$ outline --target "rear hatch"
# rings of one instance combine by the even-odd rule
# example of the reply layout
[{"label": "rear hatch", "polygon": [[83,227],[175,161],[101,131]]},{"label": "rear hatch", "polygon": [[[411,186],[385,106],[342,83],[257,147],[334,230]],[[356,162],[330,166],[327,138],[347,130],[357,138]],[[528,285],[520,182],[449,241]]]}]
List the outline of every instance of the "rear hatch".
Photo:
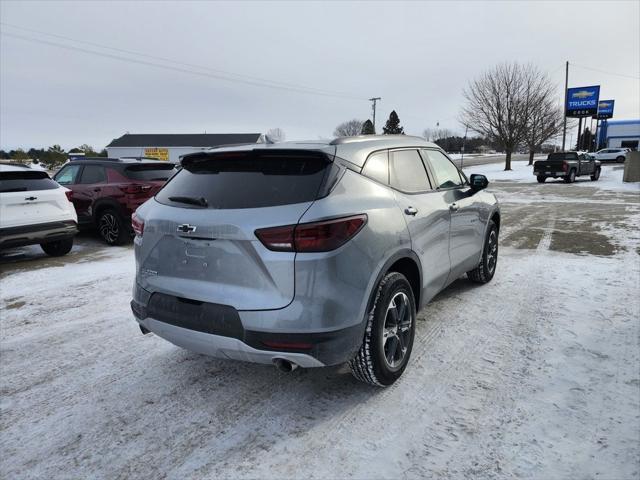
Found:
[{"label": "rear hatch", "polygon": [[0,223],[3,228],[15,226],[39,224],[71,219],[70,214],[69,202],[62,188],[43,171],[25,169],[21,170],[0,172]]},{"label": "rear hatch", "polygon": [[229,305],[239,310],[279,309],[290,303],[294,296],[294,277],[295,253],[268,250],[255,236],[255,230],[266,227],[296,224],[321,191],[331,162],[327,156],[319,152],[278,150],[255,150],[222,154],[199,154],[185,158],[182,170],[175,175],[151,202],[144,205],[138,213],[144,224],[143,239],[136,246],[138,280],[142,287],[152,292],[160,292],[188,299]]}]

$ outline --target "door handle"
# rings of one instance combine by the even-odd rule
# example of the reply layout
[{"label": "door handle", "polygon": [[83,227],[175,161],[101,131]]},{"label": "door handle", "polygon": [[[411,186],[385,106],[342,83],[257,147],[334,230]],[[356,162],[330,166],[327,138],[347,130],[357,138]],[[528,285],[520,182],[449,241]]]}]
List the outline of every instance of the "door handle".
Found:
[{"label": "door handle", "polygon": [[415,216],[418,212],[419,211],[415,208],[411,206],[407,207],[404,211],[407,215]]},{"label": "door handle", "polygon": [[452,203],[449,207],[450,211],[457,211],[459,210],[459,206],[455,203]]}]

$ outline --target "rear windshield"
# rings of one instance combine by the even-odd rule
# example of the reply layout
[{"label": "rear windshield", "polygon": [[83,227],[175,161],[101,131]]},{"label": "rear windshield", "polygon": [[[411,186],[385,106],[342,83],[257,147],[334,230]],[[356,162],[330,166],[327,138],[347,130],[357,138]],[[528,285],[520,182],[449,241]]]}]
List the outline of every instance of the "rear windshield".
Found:
[{"label": "rear windshield", "polygon": [[128,166],[124,170],[125,175],[129,178],[140,181],[165,181],[171,177],[175,171],[175,166],[172,164],[141,164]]},{"label": "rear windshield", "polygon": [[574,152],[558,152],[554,153],[550,153],[548,156],[548,160],[577,160],[578,158],[578,154]]},{"label": "rear windshield", "polygon": [[328,159],[324,155],[261,154],[243,152],[238,154],[230,154],[209,156],[183,161],[183,169],[174,176],[157,195],[156,199],[162,203],[175,206],[197,208],[232,209],[255,208],[307,202],[316,199],[329,164]]},{"label": "rear windshield", "polygon": [[58,184],[48,176],[47,172],[26,170],[24,171],[18,171],[0,172],[0,193],[14,192],[47,190],[59,188]]}]

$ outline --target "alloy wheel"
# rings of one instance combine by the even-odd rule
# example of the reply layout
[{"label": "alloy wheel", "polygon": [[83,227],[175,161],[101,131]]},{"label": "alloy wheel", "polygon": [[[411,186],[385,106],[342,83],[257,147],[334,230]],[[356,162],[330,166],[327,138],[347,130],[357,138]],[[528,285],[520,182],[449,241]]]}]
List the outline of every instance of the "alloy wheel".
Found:
[{"label": "alloy wheel", "polygon": [[497,235],[495,229],[490,232],[487,247],[487,266],[489,274],[492,274],[495,269],[497,261],[498,249]]},{"label": "alloy wheel", "polygon": [[393,370],[399,369],[402,365],[405,358],[411,337],[411,330],[413,323],[411,305],[407,296],[404,292],[397,292],[393,297],[388,305],[384,323],[382,339],[385,361],[388,367]]},{"label": "alloy wheel", "polygon": [[119,229],[118,222],[116,218],[113,214],[109,213],[105,213],[100,217],[99,228],[99,232],[102,237],[109,243],[114,243],[117,239],[119,235]]}]

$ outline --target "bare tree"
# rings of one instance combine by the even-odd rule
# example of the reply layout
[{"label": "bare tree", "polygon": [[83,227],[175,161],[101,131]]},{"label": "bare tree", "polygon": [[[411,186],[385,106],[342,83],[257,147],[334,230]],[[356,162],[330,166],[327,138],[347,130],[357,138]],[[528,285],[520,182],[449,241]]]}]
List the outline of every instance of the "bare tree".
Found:
[{"label": "bare tree", "polygon": [[540,149],[543,143],[559,136],[563,130],[564,110],[552,101],[552,98],[544,99],[537,105],[533,109],[529,118],[524,140],[529,152],[529,165],[533,165],[533,159],[535,151]]},{"label": "bare tree", "polygon": [[268,139],[276,143],[285,141],[286,136],[284,130],[278,127],[271,129],[267,131],[266,135]]},{"label": "bare tree", "polygon": [[534,66],[515,63],[505,63],[495,67],[471,82],[462,93],[467,102],[461,113],[461,123],[468,126],[472,130],[502,145],[506,153],[505,170],[511,170],[511,157],[515,148],[524,142],[531,114],[537,104],[543,99],[550,98],[553,94],[553,86],[546,75]]},{"label": "bare tree", "polygon": [[363,125],[363,121],[357,119],[353,119],[342,123],[337,126],[334,131],[334,136],[339,137],[343,137],[356,136],[361,134]]}]

